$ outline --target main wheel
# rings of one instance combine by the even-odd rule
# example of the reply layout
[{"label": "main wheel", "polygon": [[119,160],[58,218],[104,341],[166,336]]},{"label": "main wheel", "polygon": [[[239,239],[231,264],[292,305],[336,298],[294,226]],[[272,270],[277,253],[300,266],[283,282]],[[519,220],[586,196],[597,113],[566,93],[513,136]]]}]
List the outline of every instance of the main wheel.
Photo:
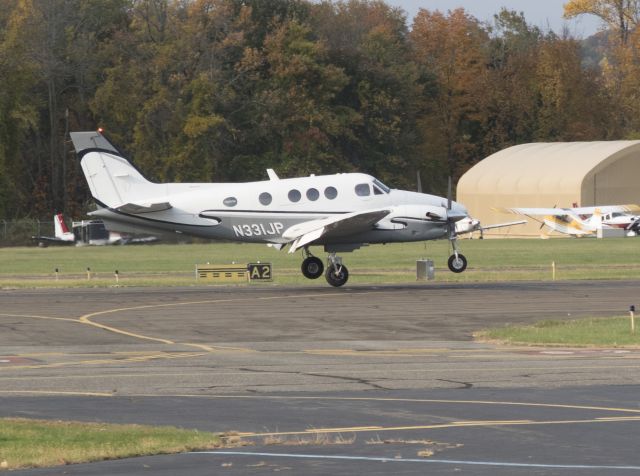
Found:
[{"label": "main wheel", "polygon": [[325,274],[325,278],[329,284],[335,287],[339,287],[343,285],[347,282],[349,274],[348,273],[348,269],[343,265],[340,266],[340,270],[337,274],[333,268],[334,267],[328,267]]},{"label": "main wheel", "polygon": [[448,260],[448,266],[451,271],[455,273],[460,273],[464,271],[467,267],[467,260],[465,256],[459,253],[457,255],[457,258],[455,254],[450,256]]},{"label": "main wheel", "polygon": [[324,266],[321,259],[314,256],[310,256],[303,260],[301,267],[302,274],[309,279],[315,279],[319,278],[322,274],[324,270]]}]

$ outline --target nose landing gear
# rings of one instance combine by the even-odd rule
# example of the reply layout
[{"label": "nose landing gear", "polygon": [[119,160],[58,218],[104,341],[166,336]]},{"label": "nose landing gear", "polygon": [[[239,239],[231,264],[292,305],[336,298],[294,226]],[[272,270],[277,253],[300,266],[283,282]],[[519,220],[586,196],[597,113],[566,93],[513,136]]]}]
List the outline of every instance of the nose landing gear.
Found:
[{"label": "nose landing gear", "polygon": [[466,270],[467,266],[467,261],[466,257],[462,254],[458,252],[457,245],[457,237],[455,233],[455,228],[451,226],[451,230],[449,236],[449,240],[451,244],[453,250],[453,254],[449,257],[448,262],[448,267],[452,272],[457,273],[461,273]]},{"label": "nose landing gear", "polygon": [[450,270],[455,273],[461,273],[466,269],[467,265],[467,260],[465,256],[461,254],[456,251],[454,254],[449,257],[448,262],[448,266]]}]

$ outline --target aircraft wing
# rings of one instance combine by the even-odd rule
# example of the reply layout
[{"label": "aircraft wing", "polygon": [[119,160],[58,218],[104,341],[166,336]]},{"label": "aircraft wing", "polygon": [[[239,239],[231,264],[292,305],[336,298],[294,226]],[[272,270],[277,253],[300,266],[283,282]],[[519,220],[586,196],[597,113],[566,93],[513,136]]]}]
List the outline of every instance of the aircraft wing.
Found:
[{"label": "aircraft wing", "polygon": [[518,220],[520,221],[515,221],[496,224],[493,224],[485,226],[481,226],[481,230],[486,230],[499,228],[504,227],[508,227],[514,225],[526,224],[528,222],[525,220]]},{"label": "aircraft wing", "polygon": [[129,203],[116,207],[116,210],[120,211],[124,213],[133,214],[137,214],[148,213],[166,210],[173,208],[169,202],[163,202],[161,203],[141,204]]},{"label": "aircraft wing", "polygon": [[509,213],[521,215],[532,216],[530,215],[537,216],[549,215],[562,216],[571,214],[575,214],[574,209],[551,208],[551,207],[546,208],[542,207],[543,208],[492,208],[496,211],[503,213]]},{"label": "aircraft wing", "polygon": [[371,230],[374,224],[392,212],[388,209],[380,209],[361,212],[356,212],[332,216],[322,219],[312,220],[297,224],[285,230],[282,237],[291,241],[291,246],[288,253],[293,253],[298,249],[322,237],[331,236],[343,236],[350,235]]},{"label": "aircraft wing", "polygon": [[62,245],[62,246],[69,245],[74,245],[76,241],[72,240],[64,240],[56,237],[40,236],[31,236],[32,240],[41,243],[45,244]]},{"label": "aircraft wing", "polygon": [[640,206],[633,204],[627,204],[623,205],[599,206],[587,207],[583,207],[573,208],[572,210],[576,213],[580,215],[592,215],[597,210],[601,213],[605,214],[608,213],[620,212],[621,213],[640,213]]}]

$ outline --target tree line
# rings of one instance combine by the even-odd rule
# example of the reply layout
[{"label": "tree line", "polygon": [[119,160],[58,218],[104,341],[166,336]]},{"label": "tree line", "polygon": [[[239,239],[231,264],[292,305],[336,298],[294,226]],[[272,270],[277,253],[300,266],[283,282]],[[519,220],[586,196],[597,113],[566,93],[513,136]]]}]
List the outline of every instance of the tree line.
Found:
[{"label": "tree line", "polygon": [[313,1],[305,0],[0,0],[0,217],[48,217],[57,210],[78,218],[91,205],[88,191],[67,132],[103,128],[114,143],[127,152],[150,179],[161,181],[251,181],[265,178],[265,168],[275,168],[280,176],[360,171],[374,175],[398,188],[415,189],[419,173],[424,190],[444,195],[449,174],[455,180],[479,160],[505,147],[526,142],[640,138],[640,33],[636,27],[640,11],[636,0],[570,0],[565,6],[566,17],[595,13],[608,29],[591,40],[591,56],[585,54],[585,43],[566,33],[547,32],[528,23],[522,13],[501,9],[490,23],[483,23],[462,9],[445,12],[422,10],[410,20],[403,11],[378,0]]}]

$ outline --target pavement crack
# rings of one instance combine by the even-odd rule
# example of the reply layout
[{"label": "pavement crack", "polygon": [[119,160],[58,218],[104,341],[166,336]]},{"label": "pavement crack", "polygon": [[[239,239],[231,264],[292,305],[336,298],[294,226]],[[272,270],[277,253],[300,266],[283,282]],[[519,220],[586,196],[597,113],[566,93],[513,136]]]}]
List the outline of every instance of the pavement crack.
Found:
[{"label": "pavement crack", "polygon": [[357,377],[352,377],[320,373],[292,371],[278,370],[267,370],[244,368],[238,368],[238,370],[243,371],[259,373],[270,373],[274,374],[276,373],[302,376],[321,377],[341,380],[361,384],[375,389],[386,390],[391,390],[391,389],[372,382],[366,379]]},{"label": "pavement crack", "polygon": [[464,382],[452,380],[442,379],[435,379],[438,381],[456,384],[461,385],[462,390],[463,389],[469,389],[473,388],[473,383],[468,382]]}]

